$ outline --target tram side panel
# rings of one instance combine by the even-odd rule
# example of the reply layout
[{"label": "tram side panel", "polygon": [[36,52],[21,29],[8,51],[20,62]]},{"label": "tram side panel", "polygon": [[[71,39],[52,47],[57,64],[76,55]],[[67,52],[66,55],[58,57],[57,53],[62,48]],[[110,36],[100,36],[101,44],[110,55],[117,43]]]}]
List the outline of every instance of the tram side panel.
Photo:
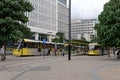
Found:
[{"label": "tram side panel", "polygon": [[[16,48],[14,48],[13,55],[18,56],[26,56],[39,55],[43,55],[43,52],[46,56],[48,53],[49,48],[50,50],[50,51],[53,55],[55,52],[54,53],[55,45],[57,43],[53,43],[47,42],[49,43],[43,44],[42,42],[34,40],[24,39],[23,41],[17,44]],[[57,49],[61,49],[65,46],[63,44],[57,44]]]}]

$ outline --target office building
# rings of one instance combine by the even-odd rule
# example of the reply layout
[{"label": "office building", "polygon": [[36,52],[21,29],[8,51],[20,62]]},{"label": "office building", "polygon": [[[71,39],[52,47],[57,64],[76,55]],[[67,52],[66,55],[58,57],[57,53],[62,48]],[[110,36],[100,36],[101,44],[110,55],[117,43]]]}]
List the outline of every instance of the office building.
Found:
[{"label": "office building", "polygon": [[92,36],[96,36],[97,35],[95,29],[94,30],[95,24],[99,21],[96,19],[73,19],[71,25],[71,38],[74,39],[81,39],[81,37],[84,37],[87,41],[91,41]]},{"label": "office building", "polygon": [[[32,12],[28,13],[25,14],[29,17],[29,23],[28,21],[27,25],[31,30],[32,34],[33,32],[32,39],[38,40],[42,40],[41,41],[44,39],[46,39],[46,41],[50,41],[51,43],[52,38],[54,38],[59,29],[58,28],[59,26],[58,25],[59,21],[58,23],[58,16],[59,18],[58,13],[59,15],[58,9],[59,7],[58,6],[60,1],[61,1],[62,6],[64,5],[65,8],[67,8],[67,6],[65,6],[66,2],[65,1],[67,0],[59,0],[59,1],[57,0],[29,0],[33,6],[34,8],[34,10]],[[62,15],[62,10],[64,12],[63,13],[67,12],[65,11],[64,10],[68,10],[66,9],[63,10],[62,9],[61,13]],[[62,24],[61,26],[63,26]]]},{"label": "office building", "polygon": [[29,16],[29,22],[27,24],[33,34],[32,38],[36,40],[41,40],[46,39],[46,41],[51,41],[50,37],[51,39],[50,35],[55,35],[56,33],[57,31],[58,33],[58,29],[57,25],[58,21],[57,22],[58,15],[57,10],[58,12],[57,7],[57,0],[29,0],[33,6],[34,8],[34,10],[32,12],[28,13],[27,14],[28,18]]},{"label": "office building", "polygon": [[[67,19],[69,19],[69,15],[68,14],[69,10],[67,6],[66,3],[67,5],[66,1],[67,3],[67,0],[59,0],[58,3],[58,32],[63,32],[65,36],[66,39],[68,39],[68,24],[69,20]],[[64,3],[63,4],[63,2],[64,2]]]},{"label": "office building", "polygon": [[64,4],[65,5],[67,5],[67,0],[57,0],[60,2]]}]

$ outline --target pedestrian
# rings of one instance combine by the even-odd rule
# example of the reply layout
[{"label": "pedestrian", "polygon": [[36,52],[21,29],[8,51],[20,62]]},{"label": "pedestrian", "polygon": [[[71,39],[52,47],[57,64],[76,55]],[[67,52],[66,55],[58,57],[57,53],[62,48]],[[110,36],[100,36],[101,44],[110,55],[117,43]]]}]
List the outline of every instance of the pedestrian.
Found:
[{"label": "pedestrian", "polygon": [[115,47],[113,47],[113,54],[115,57]]},{"label": "pedestrian", "polygon": [[102,57],[104,54],[104,47],[101,48],[102,52]]},{"label": "pedestrian", "polygon": [[57,54],[57,48],[54,49],[55,55],[56,57]]},{"label": "pedestrian", "polygon": [[49,57],[51,49],[48,49],[48,52],[47,54]]},{"label": "pedestrian", "polygon": [[108,46],[107,51],[108,57],[112,57],[110,55],[110,48]]},{"label": "pedestrian", "polygon": [[64,49],[62,49],[62,54],[64,57]]},{"label": "pedestrian", "polygon": [[0,50],[1,57],[1,61],[4,61],[6,59],[5,52],[5,47],[4,44]]}]

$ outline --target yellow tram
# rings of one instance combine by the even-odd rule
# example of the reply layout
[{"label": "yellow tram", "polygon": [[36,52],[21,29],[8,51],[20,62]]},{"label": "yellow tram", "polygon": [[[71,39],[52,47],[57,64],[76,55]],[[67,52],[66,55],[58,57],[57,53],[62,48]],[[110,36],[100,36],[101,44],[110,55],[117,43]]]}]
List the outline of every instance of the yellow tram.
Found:
[{"label": "yellow tram", "polygon": [[[44,44],[43,45],[43,41],[34,40],[28,39],[22,39],[24,40],[15,43],[15,47],[13,51],[13,55],[16,56],[27,56],[38,55],[42,55],[43,54],[43,50],[44,48],[46,52],[44,53],[47,54],[48,53],[48,49],[50,49],[54,48],[54,47],[56,43],[52,42],[47,42]],[[59,43],[60,44],[57,44],[58,47],[62,45],[63,46],[65,45],[63,45]]]},{"label": "yellow tram", "polygon": [[101,50],[100,49],[100,45],[97,43],[89,43],[89,48],[88,55],[98,55],[102,52],[100,52]]}]

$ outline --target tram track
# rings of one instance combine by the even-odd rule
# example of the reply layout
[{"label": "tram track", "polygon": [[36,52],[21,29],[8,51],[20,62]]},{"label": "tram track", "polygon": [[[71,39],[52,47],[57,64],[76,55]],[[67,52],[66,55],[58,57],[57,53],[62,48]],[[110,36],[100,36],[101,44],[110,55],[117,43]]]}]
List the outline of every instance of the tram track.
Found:
[{"label": "tram track", "polygon": [[[11,77],[8,78],[10,79],[4,79],[7,80],[17,80],[23,76],[21,75],[23,75],[28,72],[32,70],[36,70],[35,69],[42,66],[43,68],[44,66],[47,67],[45,65],[59,62],[61,61],[61,62],[65,59],[62,60],[58,57],[54,56],[56,57],[48,57],[41,59],[43,60],[39,59],[34,60],[31,62],[29,62],[29,59],[27,62],[23,63],[19,62],[22,64],[16,64],[15,66],[15,63],[12,63],[8,65],[9,64],[1,65],[4,67],[0,69],[0,73],[5,72],[6,73],[10,73]],[[17,63],[20,61],[15,62]],[[13,74],[15,75],[12,75]]]},{"label": "tram track", "polygon": [[[2,75],[4,76],[3,79],[1,80],[42,80],[47,77],[49,80],[49,77],[53,78],[55,76],[50,76],[48,77],[44,75],[45,73],[49,74],[49,73],[53,74],[57,76],[55,72],[57,67],[57,66],[61,66],[62,64],[61,65],[62,61],[63,63],[64,61],[66,66],[66,57],[61,57],[63,58],[55,56],[54,57],[50,56],[50,57],[41,58],[35,59],[30,58],[32,59],[30,59],[31,61],[25,59],[26,62],[24,63],[21,62],[25,62],[23,61],[25,60],[21,61],[20,60],[21,64],[16,64],[16,66],[13,62],[13,68],[12,65],[11,67],[12,63],[8,65],[10,66],[9,67],[7,70],[7,68],[1,71],[0,70],[1,75],[0,73],[1,77]],[[83,71],[83,73],[87,74],[87,77],[89,77],[90,75],[91,80],[101,80],[101,76],[98,73],[100,72],[98,71],[107,67],[110,67],[114,65],[120,64],[117,60],[117,62],[113,62],[113,60],[109,59],[108,61],[108,59],[104,61],[103,59],[105,58],[100,59],[102,58],[96,58],[86,57],[82,58],[84,57],[76,57],[72,59],[72,64],[73,64],[72,66],[77,68],[80,70],[85,70],[87,71]],[[10,75],[5,78],[4,74],[5,75],[6,73]],[[58,69],[63,69],[63,67],[61,67],[57,69],[57,71],[59,71]],[[78,64],[79,62],[80,64],[79,66],[82,68],[78,68]],[[81,67],[82,64],[86,66],[86,68],[85,69],[82,65]],[[68,70],[67,67],[68,67],[67,65],[64,69]],[[81,78],[86,79],[88,78],[84,78],[81,75]],[[69,67],[69,69],[73,69],[72,67]],[[56,63],[59,63],[61,64],[58,64],[56,66]],[[98,61],[96,62],[95,60],[97,59]],[[71,75],[75,75],[73,74],[68,74]],[[17,63],[20,61],[15,62]],[[71,61],[70,64],[68,65],[71,65]],[[91,64],[91,62],[92,62],[94,63]],[[69,71],[71,72],[73,70]],[[82,63],[85,62],[84,64]],[[89,66],[87,67],[88,64]],[[90,70],[87,69],[89,68]],[[85,72],[90,72],[88,73]],[[91,65],[89,65],[90,63]],[[54,68],[55,70],[53,70]],[[82,71],[81,74],[82,75]],[[59,75],[59,72],[58,73]]]},{"label": "tram track", "polygon": [[[49,60],[51,60],[51,58],[49,57],[45,58],[47,59],[42,60],[40,59],[39,61],[39,58],[34,61],[30,62],[28,61],[30,60],[24,60],[20,61],[12,62],[6,64],[0,65],[0,71],[8,70],[11,69],[24,66],[32,64],[39,63],[43,61],[45,62]],[[53,57],[53,59],[54,59],[54,58]],[[41,61],[40,62],[40,60],[41,60]]]},{"label": "tram track", "polygon": [[0,71],[2,71],[13,68],[25,65],[31,64],[35,62],[36,62],[36,61],[28,63],[27,64],[25,60],[24,62],[22,61],[14,61],[16,62],[11,62],[1,65],[0,66]]},{"label": "tram track", "polygon": [[0,71],[8,70],[9,69],[18,67],[31,64],[34,63],[34,62],[30,63],[27,63],[16,65],[13,66],[12,64],[8,65],[8,64],[0,66]]},{"label": "tram track", "polygon": [[[25,70],[17,75],[15,76],[11,79],[9,80],[19,80],[20,77],[26,73],[36,68],[41,66],[45,66],[51,64],[59,62],[63,62],[65,60],[59,60],[61,59],[56,60],[52,59],[51,61],[47,62],[45,62],[36,66],[34,66],[26,70]],[[53,62],[53,60],[54,60],[54,61]]]}]

